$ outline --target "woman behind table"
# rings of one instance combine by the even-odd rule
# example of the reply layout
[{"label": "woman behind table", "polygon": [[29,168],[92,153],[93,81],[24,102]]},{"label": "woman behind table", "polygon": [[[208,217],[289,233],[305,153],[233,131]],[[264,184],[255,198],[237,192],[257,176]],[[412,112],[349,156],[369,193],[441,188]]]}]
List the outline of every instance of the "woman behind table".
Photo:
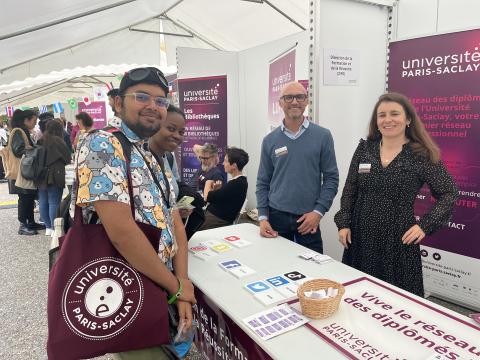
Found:
[{"label": "woman behind table", "polygon": [[90,116],[90,115],[85,112],[80,112],[75,116],[79,127],[79,130],[76,135],[73,142],[73,148],[76,149],[77,145],[82,141],[86,134],[92,130],[93,128],[93,120]]},{"label": "woman behind table", "polygon": [[[33,235],[37,234],[37,230],[41,230],[46,227],[34,222],[34,201],[37,195],[37,190],[25,189],[18,187],[15,180],[8,180],[9,190],[9,194],[18,194],[18,219],[20,223],[18,234],[23,235]],[[22,157],[25,153],[26,147],[33,147],[34,143],[31,137],[31,133],[35,127],[37,120],[37,113],[31,110],[24,111],[17,109],[13,114],[10,124],[12,131],[19,127],[26,137],[28,143],[27,145],[22,134],[20,131],[16,131],[10,139],[12,152],[16,160],[19,164]]]},{"label": "woman behind table", "polygon": [[[413,106],[405,96],[395,93],[381,95],[375,106],[371,118],[367,140],[361,140],[353,156],[341,200],[341,208],[335,216],[335,222],[339,230],[339,240],[345,248],[343,256],[344,263],[369,274],[420,296],[424,295],[420,249],[419,244],[424,238],[448,223],[458,192],[456,185],[440,159],[440,150],[426,131]],[[419,190],[426,183],[436,201],[429,212],[416,221],[414,214],[414,202]]]},{"label": "woman behind table", "polygon": [[45,148],[46,154],[46,164],[47,170],[45,178],[37,183],[39,191],[39,207],[41,218],[45,222],[46,230],[46,235],[53,235],[54,220],[62,197],[63,190],[65,186],[65,165],[69,164],[71,160],[70,152],[67,147],[63,139],[63,126],[62,121],[58,119],[54,119],[49,121],[46,126],[46,130],[38,143]]}]

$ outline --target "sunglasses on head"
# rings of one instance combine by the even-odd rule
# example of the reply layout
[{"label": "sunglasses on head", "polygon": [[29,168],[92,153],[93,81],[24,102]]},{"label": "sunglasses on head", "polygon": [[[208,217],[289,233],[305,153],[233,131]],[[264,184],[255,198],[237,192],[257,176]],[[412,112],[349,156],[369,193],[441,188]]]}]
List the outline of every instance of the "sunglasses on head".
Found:
[{"label": "sunglasses on head", "polygon": [[168,84],[162,73],[157,69],[153,68],[137,68],[129,71],[124,75],[127,76],[132,80],[135,81],[140,81],[146,79],[149,75],[153,73],[166,88],[168,88]]}]

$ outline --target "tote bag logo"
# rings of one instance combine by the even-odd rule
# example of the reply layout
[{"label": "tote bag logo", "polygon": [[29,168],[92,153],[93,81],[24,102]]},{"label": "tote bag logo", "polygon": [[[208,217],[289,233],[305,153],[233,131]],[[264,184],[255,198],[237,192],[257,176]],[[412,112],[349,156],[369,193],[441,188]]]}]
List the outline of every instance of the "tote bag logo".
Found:
[{"label": "tote bag logo", "polygon": [[73,275],[65,288],[62,299],[62,312],[65,320],[72,331],[83,338],[95,340],[102,340],[111,338],[117,335],[127,328],[136,318],[143,303],[144,294],[143,285],[138,273],[125,262],[115,258],[105,257],[86,264]]}]

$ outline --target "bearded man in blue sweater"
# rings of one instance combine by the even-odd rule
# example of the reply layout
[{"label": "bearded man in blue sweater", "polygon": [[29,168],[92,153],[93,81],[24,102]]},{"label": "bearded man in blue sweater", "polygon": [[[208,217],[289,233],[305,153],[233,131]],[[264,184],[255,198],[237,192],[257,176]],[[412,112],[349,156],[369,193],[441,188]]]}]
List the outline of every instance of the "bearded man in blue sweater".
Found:
[{"label": "bearded man in blue sweater", "polygon": [[321,219],[329,209],[338,190],[339,176],[336,161],[333,139],[329,130],[308,121],[303,115],[308,102],[307,93],[303,85],[297,82],[293,82],[285,85],[282,91],[279,104],[283,111],[285,116],[282,124],[263,139],[260,164],[257,178],[256,193],[260,225],[260,234],[264,237],[275,237],[279,235],[289,239],[312,250],[322,253],[323,247],[319,224]]}]

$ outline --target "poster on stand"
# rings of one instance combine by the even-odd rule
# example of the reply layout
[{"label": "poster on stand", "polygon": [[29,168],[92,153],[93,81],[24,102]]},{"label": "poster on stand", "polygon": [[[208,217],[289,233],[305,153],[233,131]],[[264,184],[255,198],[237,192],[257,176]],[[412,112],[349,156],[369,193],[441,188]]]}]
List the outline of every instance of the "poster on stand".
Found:
[{"label": "poster on stand", "polygon": [[[362,277],[343,284],[346,290],[340,302],[338,310],[328,318],[311,321],[305,325],[327,343],[335,348],[349,359],[427,359],[471,359],[478,358],[480,347],[479,327],[470,321],[439,309],[429,301],[412,295],[407,295],[388,285],[367,277]],[[289,303],[295,310],[302,311],[297,299]]]},{"label": "poster on stand", "polygon": [[211,143],[217,146],[220,160],[222,160],[225,149],[227,145],[227,76],[219,76],[185,79],[177,79],[179,107],[184,111],[186,118],[186,129],[184,141],[181,148],[181,164],[179,164],[179,170],[183,181],[190,184],[194,175],[200,167],[200,163],[193,151],[193,146],[197,144],[202,145],[206,143]]},{"label": "poster on stand", "polygon": [[269,64],[269,79],[268,112],[269,130],[271,131],[280,125],[283,118],[283,112],[279,105],[279,101],[281,94],[282,87],[286,84],[295,80],[295,58],[296,54],[295,49],[277,58]]},{"label": "poster on stand", "polygon": [[[443,161],[454,178],[459,189],[459,197],[455,207],[453,217],[448,223],[447,227],[426,238],[422,243],[423,266],[425,290],[435,295],[480,310],[480,243],[477,238],[480,231],[480,154],[478,150],[480,143],[480,29],[394,42],[390,44],[388,87],[389,91],[399,92],[407,95],[414,105],[427,130],[441,149]],[[429,211],[434,200],[428,188],[424,187],[418,195],[415,208],[416,217],[420,217]]]},{"label": "poster on stand", "polygon": [[83,102],[78,102],[78,112],[85,112],[90,115],[94,122],[94,128],[99,129],[105,127],[107,123],[106,106],[106,101],[92,101],[88,105]]}]

